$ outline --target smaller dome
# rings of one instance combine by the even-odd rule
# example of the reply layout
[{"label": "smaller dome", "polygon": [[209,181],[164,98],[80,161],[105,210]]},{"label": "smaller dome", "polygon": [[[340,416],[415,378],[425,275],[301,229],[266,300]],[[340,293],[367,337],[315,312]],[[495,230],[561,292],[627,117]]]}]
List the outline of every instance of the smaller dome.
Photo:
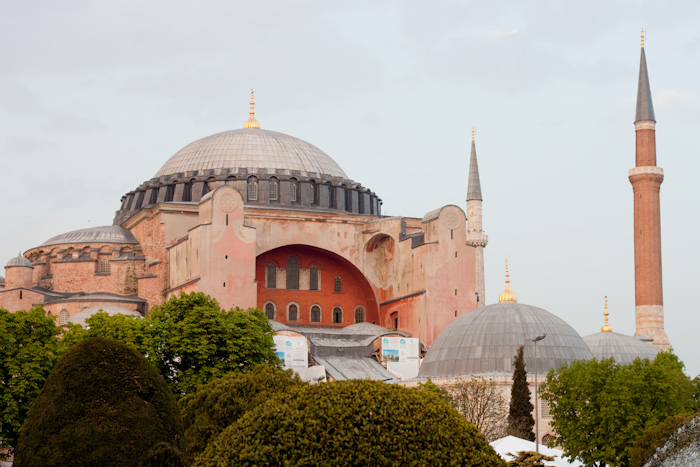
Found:
[{"label": "smaller dome", "polygon": [[274,332],[284,331],[291,330],[288,326],[275,320],[269,320],[270,325]]},{"label": "smaller dome", "polygon": [[30,261],[26,258],[21,255],[19,255],[16,257],[11,259],[8,262],[5,267],[7,268],[14,267],[33,267]]},{"label": "smaller dome", "polygon": [[648,358],[652,360],[657,356],[658,350],[635,337],[616,333],[611,331],[603,331],[583,338],[584,342],[588,345],[594,357],[599,360],[613,357],[616,363],[621,364],[627,364],[631,363],[637,358]]},{"label": "smaller dome", "polygon": [[0,287],[4,287],[5,283],[5,278],[2,276],[0,276]]},{"label": "smaller dome", "polygon": [[116,306],[92,306],[94,307],[87,308],[72,316],[68,321],[69,322],[75,324],[79,324],[84,327],[88,318],[100,312],[104,312],[111,316],[119,314],[130,316],[136,316],[140,318],[143,316],[140,313],[124,308]]},{"label": "smaller dome", "polygon": [[108,243],[131,244],[138,244],[138,241],[130,231],[119,226],[103,226],[77,230],[58,235],[51,238],[44,242],[41,246],[46,246],[76,243]]},{"label": "smaller dome", "polygon": [[397,330],[391,330],[385,327],[375,324],[367,322],[363,322],[348,326],[342,329],[344,332],[349,334],[364,335],[380,335],[392,333],[397,333]]}]

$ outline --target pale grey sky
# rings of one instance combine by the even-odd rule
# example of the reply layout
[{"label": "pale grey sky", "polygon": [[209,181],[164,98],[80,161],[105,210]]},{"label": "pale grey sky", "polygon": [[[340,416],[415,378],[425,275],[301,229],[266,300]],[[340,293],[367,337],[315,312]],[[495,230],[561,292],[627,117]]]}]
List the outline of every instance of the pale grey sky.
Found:
[{"label": "pale grey sky", "polygon": [[566,320],[583,336],[600,331],[604,297],[608,295],[613,331],[634,334],[632,194],[626,171],[634,165],[634,111],[642,25],[648,29],[646,51],[656,114],[658,163],[667,174],[661,189],[666,332],[692,377],[700,373],[700,315],[693,291],[698,287],[697,200],[693,187],[700,170],[696,133],[700,111],[697,77],[700,73],[700,2],[606,1],[577,2],[545,1],[280,1],[126,1],[4,2],[0,7],[0,147],[3,177],[0,217],[0,259],[2,263],[54,235],[79,228],[111,224],[121,196],[152,176],[171,155],[190,142],[217,132],[241,127],[247,116],[250,88],[256,90],[256,116],[263,127],[305,139],[333,157],[350,177],[375,191],[384,201],[385,214],[419,217],[440,205],[455,204],[464,209],[471,125],[477,125],[477,146],[484,199],[484,229],[491,239],[485,252],[487,303],[495,302],[504,285],[504,257],[509,259],[512,287],[521,302],[545,308]]}]

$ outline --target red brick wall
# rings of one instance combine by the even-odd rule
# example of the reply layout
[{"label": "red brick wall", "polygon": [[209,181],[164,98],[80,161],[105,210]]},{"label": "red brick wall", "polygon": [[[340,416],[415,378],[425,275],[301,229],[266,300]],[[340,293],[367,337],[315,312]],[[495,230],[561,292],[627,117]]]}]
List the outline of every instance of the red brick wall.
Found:
[{"label": "red brick wall", "polygon": [[651,129],[636,130],[636,167],[647,166],[656,166],[655,130]]},{"label": "red brick wall", "polygon": [[635,256],[635,285],[636,305],[663,305],[662,276],[661,236],[660,221],[660,202],[659,193],[662,176],[654,174],[639,174],[630,177],[633,186],[634,202],[634,234]]},{"label": "red brick wall", "polygon": [[[256,278],[258,290],[258,307],[263,308],[266,301],[273,301],[277,308],[277,321],[287,323],[287,305],[291,302],[297,303],[299,307],[299,324],[311,324],[332,325],[332,309],[337,306],[343,308],[343,323],[334,326],[345,326],[354,324],[354,313],[356,306],[363,306],[366,311],[366,321],[380,323],[377,304],[371,287],[360,271],[343,259],[329,252],[309,247],[291,246],[276,249],[260,255],[256,262]],[[286,284],[278,282],[276,290],[265,288],[266,268],[271,262],[275,263],[281,268],[286,269],[287,258],[291,255],[297,255],[300,260],[300,269],[307,269],[314,265],[319,269],[319,291],[301,290],[286,290]],[[320,305],[322,310],[321,323],[310,323],[310,307],[315,304]],[[342,293],[338,294],[334,293],[334,277],[342,277]]]},{"label": "red brick wall", "polygon": [[[7,289],[0,292],[0,308],[4,308],[12,312],[20,310],[30,310],[35,303],[39,303],[43,301],[43,295],[26,289],[13,289],[11,290]],[[20,299],[20,291],[22,297]]]}]

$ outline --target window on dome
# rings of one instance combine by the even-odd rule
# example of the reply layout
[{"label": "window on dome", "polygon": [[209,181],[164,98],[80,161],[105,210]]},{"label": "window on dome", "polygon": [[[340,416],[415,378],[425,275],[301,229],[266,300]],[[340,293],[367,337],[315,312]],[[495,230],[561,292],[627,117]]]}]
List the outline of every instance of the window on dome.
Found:
[{"label": "window on dome", "polygon": [[343,322],[343,312],[342,308],[338,307],[334,307],[333,310],[332,316],[333,320],[332,319],[333,324],[342,324]]},{"label": "window on dome", "polygon": [[334,293],[338,294],[342,293],[342,278],[340,277],[335,277],[334,284]]},{"label": "window on dome", "polygon": [[364,308],[360,306],[359,306],[355,308],[355,313],[354,319],[355,317],[355,323],[362,323],[366,321],[366,313]]},{"label": "window on dome", "polygon": [[310,321],[316,323],[322,322],[321,321],[321,310],[320,306],[316,305],[315,305],[311,307],[310,314]]},{"label": "window on dome", "polygon": [[69,312],[65,309],[60,311],[59,316],[58,322],[59,326],[63,326],[67,324],[69,317]]},{"label": "window on dome", "polygon": [[329,207],[332,209],[336,209],[335,200],[335,187],[332,185],[328,185],[329,193]]},{"label": "window on dome", "polygon": [[151,189],[150,199],[149,200],[149,204],[157,204],[158,188],[155,187]]},{"label": "window on dome", "polygon": [[310,270],[309,279],[309,290],[313,291],[317,291],[319,289],[318,284],[318,268],[315,266],[311,266]]},{"label": "window on dome", "polygon": [[271,320],[274,320],[276,316],[276,311],[275,306],[273,302],[267,302],[265,306],[265,313],[267,318]]},{"label": "window on dome", "polygon": [[174,193],[174,185],[167,185],[166,188],[165,197],[164,201],[167,202],[171,202],[173,201]]},{"label": "window on dome", "polygon": [[247,190],[248,196],[248,201],[257,201],[258,199],[258,182],[256,178],[252,177],[248,180]]},{"label": "window on dome", "polygon": [[269,180],[269,200],[274,201],[278,200],[278,182],[275,178]]},{"label": "window on dome", "polygon": [[297,202],[297,193],[298,187],[296,182],[295,181],[291,181],[290,186],[290,201],[293,202]]},{"label": "window on dome", "polygon": [[299,318],[298,313],[298,306],[295,304],[290,304],[288,308],[288,320],[291,321],[298,321]]},{"label": "window on dome", "polygon": [[286,288],[290,290],[299,290],[299,258],[295,256],[291,256],[287,259],[286,282]]},{"label": "window on dome", "polygon": [[183,202],[187,202],[192,201],[192,184],[191,182],[188,182],[184,183],[182,199]]},{"label": "window on dome", "polygon": [[348,213],[352,211],[352,190],[351,190],[347,188],[345,190],[345,209]]},{"label": "window on dome", "polygon": [[267,270],[267,288],[272,289],[276,288],[276,269],[277,271],[276,264],[272,263],[268,265]]}]

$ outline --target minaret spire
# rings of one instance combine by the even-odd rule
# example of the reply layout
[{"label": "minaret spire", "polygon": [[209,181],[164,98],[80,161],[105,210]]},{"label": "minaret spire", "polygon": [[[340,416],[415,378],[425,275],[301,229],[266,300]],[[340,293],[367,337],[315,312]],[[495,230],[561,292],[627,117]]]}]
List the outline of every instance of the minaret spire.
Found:
[{"label": "minaret spire", "polygon": [[475,143],[475,128],[472,127],[471,155],[470,160],[467,199],[467,234],[466,243],[476,249],[475,273],[476,282],[475,287],[475,291],[477,298],[477,307],[485,306],[485,290],[484,257],[483,249],[488,244],[488,236],[484,235],[482,228],[482,196],[479,176]]},{"label": "minaret spire", "polygon": [[636,166],[629,170],[629,180],[633,187],[634,203],[635,296],[636,335],[653,338],[651,345],[662,351],[669,351],[670,344],[664,328],[660,212],[660,186],[664,179],[663,169],[657,166],[656,156],[655,127],[656,122],[653,107],[645,53],[643,30],[635,121],[636,145]]}]

